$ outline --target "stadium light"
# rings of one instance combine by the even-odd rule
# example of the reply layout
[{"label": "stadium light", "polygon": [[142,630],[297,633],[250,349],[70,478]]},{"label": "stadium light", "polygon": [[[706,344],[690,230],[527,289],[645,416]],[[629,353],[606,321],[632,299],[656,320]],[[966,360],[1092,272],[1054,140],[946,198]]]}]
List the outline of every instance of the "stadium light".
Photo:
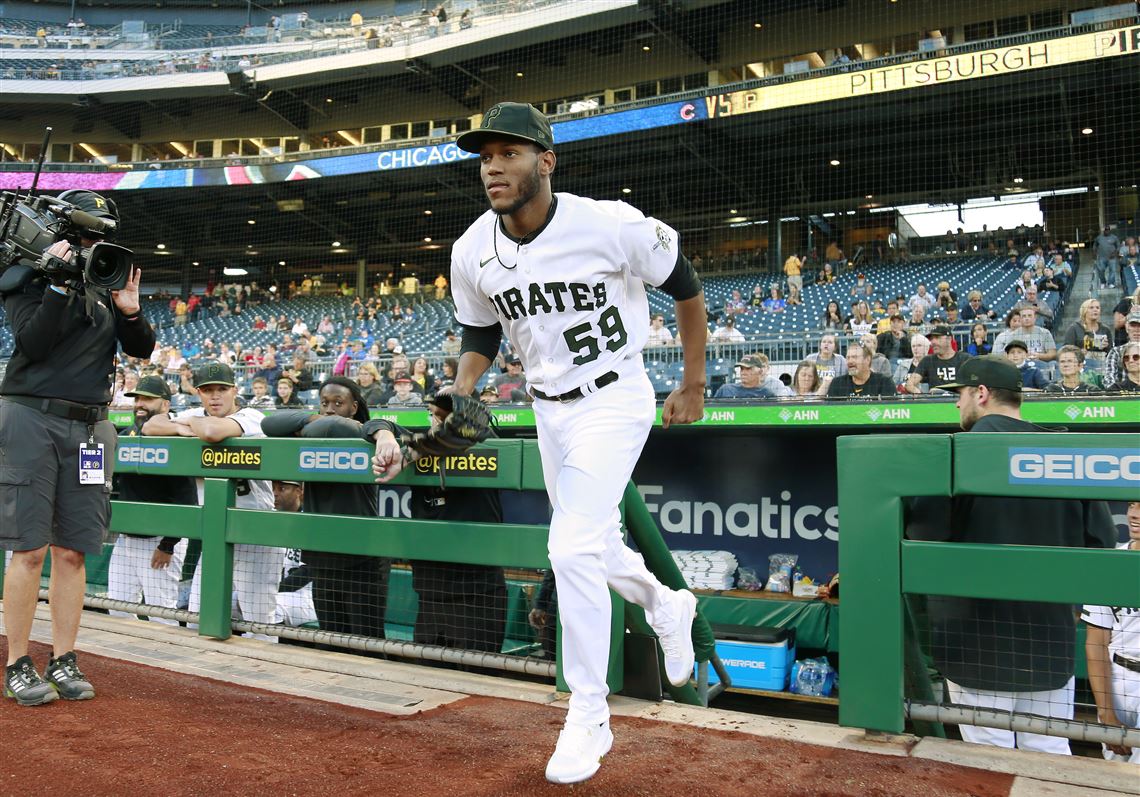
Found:
[{"label": "stadium light", "polygon": [[647,45],[643,45],[641,49],[646,52],[652,51],[650,45],[646,44]]},{"label": "stadium light", "polygon": [[1014,177],[1012,181],[1016,184],[1020,184],[1024,182],[1023,178],[1019,177]]},{"label": "stadium light", "polygon": [[426,237],[422,240],[426,243],[430,243],[432,242],[432,238],[430,237]]},{"label": "stadium light", "polygon": [[630,194],[632,190],[631,188],[627,187],[623,187],[620,191],[624,194]]},{"label": "stadium light", "polygon": [[832,167],[836,167],[840,165],[842,163],[837,159],[832,158],[829,162],[829,163]]},{"label": "stadium light", "polygon": [[[225,276],[243,276],[248,274],[247,270],[243,268],[224,267],[223,272]],[[270,291],[274,290],[272,287]]]},{"label": "stadium light", "polygon": [[161,250],[165,250],[166,248],[165,244],[161,243],[157,243],[159,244],[156,244],[156,249]]},{"label": "stadium light", "polygon": [[256,220],[252,219],[248,219],[250,220],[247,220],[247,224],[251,225],[255,225],[256,224]]},{"label": "stadium light", "polygon": [[432,210],[428,209],[424,211],[424,215],[428,216],[432,215]]},{"label": "stadium light", "polygon": [[517,73],[516,71],[516,78],[522,78],[524,77],[524,73],[522,71],[518,71]]},{"label": "stadium light", "polygon": [[279,266],[284,266],[286,265],[286,261],[282,260],[277,262]]},{"label": "stadium light", "polygon": [[1081,133],[1084,135],[1090,135],[1095,131],[1090,127],[1085,127],[1081,129]]},{"label": "stadium light", "polygon": [[191,265],[194,266],[199,266],[201,262],[197,261],[192,261]]},{"label": "stadium light", "polygon": [[337,247],[341,247],[341,242],[339,241],[336,241],[332,242],[332,247],[336,248]]},{"label": "stadium light", "polygon": [[755,29],[762,29],[763,25],[761,22],[756,22],[752,24]]}]

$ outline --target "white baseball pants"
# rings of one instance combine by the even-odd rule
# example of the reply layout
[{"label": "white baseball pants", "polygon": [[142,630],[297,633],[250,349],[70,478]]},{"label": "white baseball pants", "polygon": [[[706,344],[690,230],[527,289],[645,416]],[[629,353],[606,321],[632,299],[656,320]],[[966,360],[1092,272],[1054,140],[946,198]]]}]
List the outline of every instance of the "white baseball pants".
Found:
[{"label": "white baseball pants", "polygon": [[[990,690],[974,690],[946,680],[951,702],[961,705],[1005,711],[1013,711],[1071,720],[1074,715],[1074,678],[1070,678],[1064,687],[1054,690],[1027,692],[1010,692]],[[1068,738],[1058,737],[968,725],[958,725],[963,740],[972,743],[1014,749],[1032,750],[1063,755],[1071,755]]]},{"label": "white baseball pants", "polygon": [[[179,584],[188,543],[185,539],[176,544],[170,561],[164,569],[152,569],[151,559],[162,537],[136,537],[120,534],[116,540],[108,566],[108,597],[115,600],[153,605],[172,609],[177,607]],[[177,621],[162,618],[150,617],[151,621],[163,624],[177,625]],[[109,610],[111,616],[136,617],[134,613]]]},{"label": "white baseball pants", "polygon": [[606,678],[609,655],[611,605],[607,585],[624,598],[644,608],[651,625],[667,629],[673,618],[674,593],[648,571],[641,558],[625,546],[620,527],[619,504],[655,417],[654,391],[639,361],[619,370],[619,380],[569,403],[535,399],[534,408],[545,484],[553,509],[547,549],[555,577],[562,630],[562,665],[564,678],[571,691],[567,722],[596,725],[609,719]]},{"label": "white baseball pants", "polygon": [[[286,549],[281,547],[260,546],[244,544],[235,544],[233,562],[233,586],[242,619],[251,622],[270,624],[276,623],[277,594],[285,561]],[[200,612],[201,602],[201,568],[200,561],[193,578],[189,600],[189,612]],[[253,638],[276,642],[276,637],[254,633]]]},{"label": "white baseball pants", "polygon": [[[1113,662],[1111,666],[1112,674],[1112,697],[1114,710],[1117,717],[1124,726],[1130,728],[1140,728],[1140,673],[1134,672]],[[1119,755],[1102,746],[1105,759],[1140,764],[1140,747],[1133,748],[1130,756]]]}]

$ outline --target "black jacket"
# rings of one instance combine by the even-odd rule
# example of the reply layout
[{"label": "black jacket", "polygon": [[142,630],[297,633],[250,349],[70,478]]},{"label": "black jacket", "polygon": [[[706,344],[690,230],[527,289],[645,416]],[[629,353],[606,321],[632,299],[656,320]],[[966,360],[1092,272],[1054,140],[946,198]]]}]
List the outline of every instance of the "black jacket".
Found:
[{"label": "black jacket", "polygon": [[0,388],[0,394],[62,399],[89,405],[107,405],[112,398],[114,357],[119,343],[127,355],[149,359],[155,347],[155,332],[141,313],[132,321],[127,321],[115,306],[108,293],[88,286],[81,292],[72,291],[66,296],[54,291],[45,280],[37,277],[20,290],[7,294],[4,299],[6,315],[15,337],[15,349]]},{"label": "black jacket", "polygon": [[[306,482],[302,506],[304,513],[372,517],[378,517],[378,490],[375,484],[347,484],[324,482]],[[262,422],[262,432],[270,437],[346,438],[359,440],[361,436],[361,424],[356,420],[334,416],[315,416],[311,411],[279,410],[266,416]],[[365,565],[367,560],[377,560],[381,557],[365,557],[305,549],[302,560],[312,569],[361,567]]]},{"label": "black jacket", "polygon": [[[502,523],[503,515],[499,491],[494,489],[424,487],[412,486],[410,506],[413,519],[466,522]],[[492,592],[504,585],[504,571],[501,567],[418,560],[412,562],[413,574],[413,587],[422,598],[429,600]],[[364,438],[374,442],[376,433],[383,428],[393,432],[398,438],[408,430],[390,421],[375,419],[364,425]]]},{"label": "black jacket", "polygon": [[[1068,604],[929,596],[928,605],[932,629],[931,653],[940,671],[948,679],[968,688],[1016,692],[1052,690],[1062,687],[1074,673],[1075,607]],[[1116,529],[1106,502],[1063,499],[960,496],[911,498],[906,530],[910,539],[1014,545],[1038,545],[1083,548],[1113,548],[1116,542]],[[978,420],[970,432],[1037,432],[1048,431],[1025,421],[991,414]]]},{"label": "black jacket", "polygon": [[[115,497],[119,500],[160,504],[198,506],[198,499],[195,481],[192,477],[115,473],[113,479]],[[167,536],[161,539],[158,549],[171,554],[181,538]],[[119,437],[135,437],[142,434],[136,424],[119,431]],[[129,536],[156,536],[158,535],[127,535]]]}]

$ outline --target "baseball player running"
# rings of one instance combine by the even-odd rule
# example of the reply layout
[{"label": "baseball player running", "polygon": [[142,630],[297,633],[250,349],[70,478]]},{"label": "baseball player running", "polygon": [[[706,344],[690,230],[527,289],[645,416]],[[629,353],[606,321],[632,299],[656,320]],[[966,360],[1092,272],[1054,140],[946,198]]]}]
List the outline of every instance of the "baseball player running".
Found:
[{"label": "baseball player running", "polygon": [[[147,421],[142,430],[144,435],[156,435],[196,437],[208,443],[219,443],[230,438],[255,438],[266,437],[260,428],[264,414],[252,408],[238,408],[236,402],[237,392],[233,370],[227,364],[212,362],[201,367],[195,376],[195,384],[203,406],[181,412],[174,418],[156,415]],[[286,551],[280,547],[234,544],[233,585],[243,620],[271,625],[275,622],[276,598]],[[267,480],[242,479],[237,483],[235,504],[237,508],[267,510],[275,508],[272,485]],[[201,566],[195,569],[189,601],[189,611],[199,613],[201,596]],[[199,504],[203,499],[204,479],[197,479]],[[253,637],[274,642],[278,638],[260,634]]]},{"label": "baseball player running", "polygon": [[[1097,707],[1098,719],[1101,723],[1129,728],[1140,728],[1140,608],[1085,605],[1080,618],[1087,625],[1086,652],[1090,684]],[[1130,540],[1118,545],[1118,549],[1140,551],[1140,501],[1129,503],[1126,517]],[[1106,759],[1140,764],[1140,748],[1105,744],[1102,752]]]},{"label": "baseball player running", "polygon": [[[504,330],[523,362],[534,407],[545,482],[553,509],[548,542],[549,557],[557,578],[563,635],[563,672],[572,693],[566,723],[545,772],[549,781],[569,784],[591,778],[613,743],[606,700],[610,602],[607,586],[641,607],[662,643],[668,680],[679,686],[690,678],[695,661],[690,632],[697,603],[692,592],[666,589],[623,543],[618,505],[655,419],[655,397],[640,356],[648,335],[647,282],[674,297],[685,366],[683,383],[664,402],[663,426],[700,420],[704,406],[706,313],[700,281],[680,249],[676,231],[619,201],[597,201],[550,189],[556,163],[550,122],[528,104],[500,103],[486,112],[481,127],[460,135],[456,146],[479,155],[481,180],[491,207],[454,245],[451,270],[457,321],[465,328],[454,392],[470,395],[495,356]],[[389,476],[403,465],[397,447],[378,448],[375,468]]]}]

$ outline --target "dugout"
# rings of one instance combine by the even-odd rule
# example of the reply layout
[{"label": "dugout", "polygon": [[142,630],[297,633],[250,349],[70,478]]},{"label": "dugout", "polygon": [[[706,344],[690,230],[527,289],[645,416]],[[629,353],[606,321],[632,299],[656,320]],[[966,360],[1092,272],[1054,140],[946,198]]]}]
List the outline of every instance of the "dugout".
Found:
[{"label": "dugout", "polygon": [[[821,583],[838,570],[839,531],[836,446],[839,436],[895,434],[901,456],[911,440],[958,430],[958,414],[952,400],[924,397],[874,402],[829,402],[709,403],[704,420],[692,426],[653,431],[633,478],[648,510],[671,550],[728,550],[740,564],[767,574],[767,557],[774,553],[795,553],[804,572]],[[714,625],[770,626],[795,629],[799,651],[837,655],[841,652],[839,633],[840,601],[734,589],[698,591],[702,613]],[[1084,432],[1135,432],[1140,430],[1140,398],[1105,397],[1078,401],[1028,398],[1023,405],[1024,418],[1050,428]],[[504,504],[508,522],[541,524],[547,519],[543,494],[505,491]],[[534,435],[533,412],[522,405],[493,407],[504,437],[526,440]],[[412,595],[397,576],[393,583],[396,600],[389,604],[389,621],[395,631],[408,624],[408,608]],[[532,585],[519,578],[511,586],[511,629],[526,631],[520,616]],[[415,409],[373,412],[411,426],[426,424],[426,414]],[[389,515],[400,515],[402,487],[386,487],[380,503]],[[859,463],[873,473],[889,463],[870,460]],[[1078,658],[1078,676],[1083,676],[1083,656]],[[1123,523],[1123,505],[1113,506]]]}]

